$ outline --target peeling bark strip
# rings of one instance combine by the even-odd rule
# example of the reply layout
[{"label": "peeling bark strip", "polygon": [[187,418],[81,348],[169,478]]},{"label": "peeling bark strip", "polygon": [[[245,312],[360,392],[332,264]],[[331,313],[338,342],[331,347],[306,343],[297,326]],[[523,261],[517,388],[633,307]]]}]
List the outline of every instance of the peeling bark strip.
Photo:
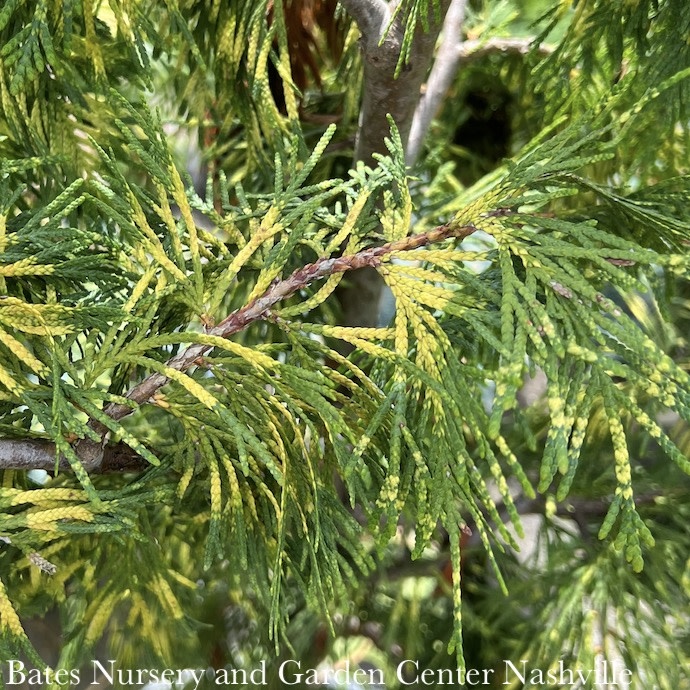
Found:
[{"label": "peeling bark strip", "polygon": [[[375,268],[391,253],[412,250],[452,238],[462,240],[478,229],[473,225],[458,226],[451,223],[432,230],[378,246],[365,249],[353,255],[324,258],[296,270],[286,279],[275,283],[262,295],[231,314],[209,331],[210,335],[227,338],[267,316],[272,307],[315,281],[333,275],[367,267]],[[87,439],[81,439],[74,444],[74,449],[88,472],[99,473],[141,469],[148,465],[135,452],[123,443],[103,447],[100,443]],[[56,448],[53,442],[40,440],[0,439],[0,469],[32,470],[39,469],[50,471],[55,469]],[[110,404],[103,411],[110,419],[119,420],[131,414],[137,405],[146,404],[169,379],[162,374],[154,373],[130,390],[126,395],[135,405]],[[213,349],[211,345],[195,344],[166,362],[166,366],[179,371],[185,371],[195,364],[196,359]],[[103,436],[107,428],[92,420],[90,427]],[[63,457],[57,468],[62,471],[70,469],[69,462]]]}]

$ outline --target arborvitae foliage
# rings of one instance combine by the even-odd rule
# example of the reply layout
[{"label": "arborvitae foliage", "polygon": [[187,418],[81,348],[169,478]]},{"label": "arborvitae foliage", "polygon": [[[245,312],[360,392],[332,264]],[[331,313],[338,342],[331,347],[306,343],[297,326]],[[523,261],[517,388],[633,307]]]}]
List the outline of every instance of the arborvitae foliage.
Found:
[{"label": "arborvitae foliage", "polygon": [[[352,160],[362,78],[357,25],[345,11],[364,3],[185,0],[6,0],[0,17],[0,660],[23,659],[34,668],[75,669],[95,658],[116,659],[121,668],[253,668],[264,659],[271,684],[282,659],[303,660],[303,667],[365,661],[384,671],[392,688],[401,659],[416,659],[420,669],[485,668],[501,688],[507,659],[531,669],[593,669],[604,659],[633,670],[630,688],[688,688],[690,553],[690,381],[687,336],[690,319],[690,154],[690,5],[684,0],[464,3],[459,69],[427,138],[423,161],[406,168],[406,125],[389,117],[390,135],[371,166]],[[341,327],[336,291],[359,267],[375,268],[390,290],[396,309],[377,327]],[[389,32],[402,26],[396,77],[405,80],[417,36],[442,21],[449,2],[404,0],[388,15]],[[56,617],[55,646],[41,658],[27,632],[42,615]],[[516,559],[523,516],[540,515],[532,557]],[[543,394],[526,401],[523,386],[531,376],[545,380]]]}]

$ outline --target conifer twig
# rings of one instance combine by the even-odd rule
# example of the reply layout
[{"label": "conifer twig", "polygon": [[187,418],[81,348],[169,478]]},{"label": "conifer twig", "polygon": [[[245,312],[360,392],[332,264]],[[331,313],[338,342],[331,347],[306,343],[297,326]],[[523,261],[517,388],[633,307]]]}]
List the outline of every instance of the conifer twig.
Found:
[{"label": "conifer twig", "polygon": [[[227,338],[269,315],[272,307],[315,281],[336,274],[367,267],[375,268],[392,253],[408,251],[453,238],[462,240],[478,229],[473,225],[459,226],[451,222],[428,231],[385,244],[364,249],[352,255],[323,258],[294,271],[288,278],[274,283],[260,296],[235,311],[214,327],[206,331],[210,335]],[[0,439],[0,469],[34,470],[39,469],[50,471],[55,470],[56,444],[46,440]],[[146,464],[123,442],[109,447],[90,439],[81,439],[73,446],[88,472],[101,473],[141,468]],[[149,402],[155,394],[170,379],[159,373],[153,373],[132,388],[126,396],[133,404],[129,405],[111,403],[103,411],[110,419],[119,420],[134,412],[137,406]],[[212,345],[196,343],[166,362],[166,367],[183,372],[195,364],[199,358],[211,350]],[[90,427],[103,436],[107,430],[101,423],[92,420]],[[70,464],[63,457],[57,467],[61,470],[70,470]]]},{"label": "conifer twig", "polygon": [[[231,314],[214,327],[207,331],[209,335],[227,338],[266,316],[274,305],[315,281],[332,275],[362,268],[378,266],[385,257],[395,252],[408,251],[451,238],[463,239],[478,229],[473,225],[457,226],[451,223],[427,232],[409,236],[400,240],[365,249],[353,255],[323,258],[294,271],[289,277],[270,286],[265,293]],[[130,390],[125,397],[137,404],[143,404],[149,401],[154,395],[169,379],[161,373],[154,373]],[[185,371],[213,347],[207,344],[195,344],[166,362],[166,366],[179,371]],[[123,404],[109,404],[103,412],[113,419],[119,420],[133,412],[134,407]]]}]

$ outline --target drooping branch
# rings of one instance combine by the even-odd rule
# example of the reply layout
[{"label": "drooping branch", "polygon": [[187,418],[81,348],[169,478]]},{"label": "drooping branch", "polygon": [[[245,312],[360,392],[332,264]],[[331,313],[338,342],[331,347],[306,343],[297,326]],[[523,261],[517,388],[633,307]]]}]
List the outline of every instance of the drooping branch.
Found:
[{"label": "drooping branch", "polygon": [[[367,267],[376,268],[386,256],[393,253],[412,250],[424,246],[440,242],[452,237],[462,239],[477,231],[475,225],[457,226],[450,224],[438,227],[428,232],[414,235],[378,246],[365,249],[353,255],[322,259],[296,270],[287,278],[274,284],[261,296],[234,312],[207,332],[211,335],[227,338],[266,316],[274,305],[306,287],[314,281],[334,274],[348,272]],[[147,403],[159,389],[169,381],[163,374],[154,373],[128,392],[126,397],[136,404]],[[166,366],[179,371],[187,370],[202,356],[213,348],[207,344],[195,344],[168,361]],[[133,406],[121,404],[111,404],[105,408],[105,413],[117,421],[133,412]]]},{"label": "drooping branch", "polygon": [[[275,283],[262,295],[235,311],[214,327],[207,331],[210,335],[227,338],[269,315],[272,307],[317,280],[366,267],[375,268],[388,256],[394,253],[412,250],[452,238],[463,239],[477,230],[474,225],[458,226],[451,223],[432,230],[378,246],[368,248],[349,256],[323,258],[294,271],[288,278]],[[97,473],[140,469],[146,465],[134,451],[121,443],[110,446],[88,439],[81,439],[73,446],[87,471]],[[0,469],[32,470],[39,469],[50,471],[55,469],[56,448],[54,443],[41,440],[0,439]],[[168,377],[155,372],[132,388],[126,396],[133,404],[109,404],[103,411],[110,419],[119,420],[129,415],[140,405],[148,403],[159,389],[169,381]],[[210,344],[194,344],[166,362],[166,366],[177,371],[186,371],[213,348]],[[90,427],[103,437],[107,428],[97,422],[91,422]],[[70,469],[69,461],[62,457],[57,468],[62,471]]]},{"label": "drooping branch", "polygon": [[[404,142],[408,141],[407,160],[411,165],[417,157],[428,126],[460,62],[495,50],[527,53],[531,44],[528,39],[458,42],[467,0],[442,0],[439,17],[443,17],[443,42],[427,84],[426,92],[420,100],[421,87],[427,74],[441,25],[437,18],[429,17],[429,31],[424,32],[419,21],[414,37],[409,61],[396,79],[395,72],[401,51],[404,28],[400,19],[390,22],[397,3],[381,0],[341,0],[343,6],[356,22],[362,34],[361,44],[364,64],[364,88],[355,159],[371,162],[373,154],[385,152],[384,139],[390,131],[386,115],[391,113]],[[273,306],[314,281],[333,274],[365,268],[377,280],[375,285],[356,285],[354,291],[370,290],[369,299],[355,301],[356,322],[346,316],[345,325],[375,324],[380,283],[374,268],[388,254],[437,242],[452,236],[463,238],[475,230],[472,225],[461,228],[443,226],[428,233],[413,236],[397,242],[368,249],[351,256],[319,260],[294,272],[291,276],[269,288],[265,294],[232,314],[208,332],[214,336],[229,337],[264,317]],[[101,472],[140,468],[145,465],[131,449],[121,443],[110,446],[88,439],[82,439],[73,446],[88,472]],[[55,445],[47,441],[0,439],[0,468],[54,470],[55,466]],[[103,410],[111,419],[118,420],[132,413],[139,405],[146,404],[169,379],[156,372],[131,389],[127,395],[133,405],[111,404]],[[167,362],[167,366],[178,371],[185,371],[212,348],[197,343]],[[93,419],[89,426],[104,439],[107,429]],[[70,465],[63,457],[57,467],[67,471]],[[368,281],[366,271],[358,274]]]}]

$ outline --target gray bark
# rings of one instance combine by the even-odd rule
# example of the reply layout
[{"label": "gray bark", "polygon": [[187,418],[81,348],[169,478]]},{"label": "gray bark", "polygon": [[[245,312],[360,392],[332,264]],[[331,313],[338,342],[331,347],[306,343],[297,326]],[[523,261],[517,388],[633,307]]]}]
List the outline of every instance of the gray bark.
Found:
[{"label": "gray bark", "polygon": [[[360,43],[364,72],[362,102],[354,158],[367,164],[374,164],[374,153],[388,153],[383,140],[391,135],[387,114],[392,117],[399,131],[403,142],[407,142],[424,83],[430,68],[436,43],[451,0],[441,0],[438,18],[434,16],[433,9],[429,11],[429,31],[425,33],[420,20],[416,28],[409,61],[403,66],[397,79],[395,73],[400,55],[405,27],[399,16],[391,23],[397,3],[378,0],[341,0],[342,4],[356,22],[362,35]],[[385,285],[375,268],[367,268],[351,274],[337,291],[342,310],[342,321],[345,326],[373,327],[378,325]]]},{"label": "gray bark", "polygon": [[428,129],[456,75],[461,58],[460,50],[462,26],[464,22],[467,0],[451,0],[443,25],[441,43],[423,93],[420,96],[418,105],[415,111],[407,143],[406,160],[408,166],[413,166],[418,158]]}]

